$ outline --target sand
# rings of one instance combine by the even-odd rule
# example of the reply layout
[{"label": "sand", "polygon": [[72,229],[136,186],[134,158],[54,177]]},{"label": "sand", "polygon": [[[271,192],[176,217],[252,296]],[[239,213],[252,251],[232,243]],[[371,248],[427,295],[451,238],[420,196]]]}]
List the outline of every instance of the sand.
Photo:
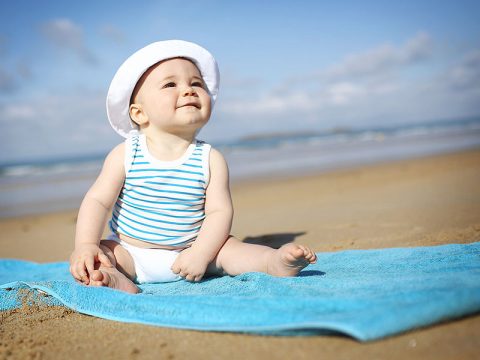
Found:
[{"label": "sand", "polygon": [[[480,241],[480,150],[471,150],[458,153],[377,165],[295,178],[253,181],[234,185],[232,189],[236,212],[233,233],[241,239],[277,246],[289,241],[307,244],[317,251],[419,246]],[[400,359],[475,359],[480,355],[480,316],[474,316],[412,331],[382,340],[363,344],[347,337],[338,336],[292,337],[272,337],[178,330],[110,321],[79,314],[62,307],[25,306],[20,309],[0,313],[0,358],[71,359],[97,358],[102,359],[151,359],[156,358],[233,359],[258,358],[281,359],[368,359],[377,358]],[[76,211],[1,220],[0,257],[16,258],[44,262],[67,260],[72,249]]]}]

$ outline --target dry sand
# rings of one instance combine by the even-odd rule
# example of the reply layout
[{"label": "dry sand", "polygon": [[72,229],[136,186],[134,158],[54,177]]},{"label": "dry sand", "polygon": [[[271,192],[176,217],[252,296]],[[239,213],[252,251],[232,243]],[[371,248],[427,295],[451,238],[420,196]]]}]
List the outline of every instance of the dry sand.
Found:
[{"label": "dry sand", "polygon": [[[480,241],[480,149],[458,153],[372,166],[298,178],[273,181],[262,180],[233,186],[233,195],[236,211],[233,233],[239,238],[274,246],[290,241],[308,244],[316,251],[416,246]],[[110,359],[183,359],[244,359],[257,358],[280,359],[405,359],[474,359],[480,356],[480,315],[413,331],[386,339],[364,344],[343,336],[287,337],[268,337],[223,333],[188,331],[115,322],[79,314],[62,307],[25,306],[20,309],[0,313],[0,358],[11,359],[83,359],[87,358]],[[4,220],[0,221],[0,257],[17,258],[42,262],[66,261],[72,249],[76,211]]]}]

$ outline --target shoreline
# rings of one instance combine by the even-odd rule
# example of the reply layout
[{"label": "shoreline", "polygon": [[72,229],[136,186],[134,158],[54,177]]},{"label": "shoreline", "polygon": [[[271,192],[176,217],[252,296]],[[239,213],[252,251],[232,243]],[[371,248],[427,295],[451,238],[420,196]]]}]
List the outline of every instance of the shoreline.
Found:
[{"label": "shoreline", "polygon": [[[480,240],[480,149],[470,150],[339,170],[283,179],[250,181],[232,184],[235,213],[232,233],[240,239],[272,246],[291,241],[308,245],[317,252],[396,247],[429,246],[453,243],[470,243]],[[156,358],[160,355],[166,357],[207,359],[228,357],[234,359],[269,357],[273,359],[291,358],[354,359],[388,358],[393,359],[474,359],[478,354],[478,339],[480,335],[480,316],[476,315],[454,321],[446,322],[373,342],[361,343],[343,336],[277,337],[191,331],[115,322],[71,312],[61,307],[45,308],[28,307],[0,314],[1,329],[8,335],[0,347],[0,358],[9,352],[14,358],[25,358],[36,352],[45,358],[64,358],[81,359],[86,357],[113,358]],[[73,246],[76,210],[48,214],[1,219],[0,257],[40,262],[67,261]],[[98,343],[98,333],[112,335]]]},{"label": "shoreline", "polygon": [[378,167],[401,165],[403,163],[407,164],[412,161],[435,159],[436,158],[442,158],[446,156],[452,156],[466,154],[480,151],[480,145],[467,148],[430,154],[421,154],[409,156],[404,158],[392,159],[374,160],[370,162],[364,162],[355,164],[351,163],[347,165],[321,169],[306,170],[298,174],[293,174],[286,171],[282,173],[276,173],[277,178],[275,179],[268,175],[262,175],[260,174],[253,177],[240,177],[231,181],[231,187],[234,188],[264,183],[275,183],[284,182],[297,179],[302,179],[313,178],[323,176],[335,176],[343,173],[354,172],[360,170],[374,169]]}]

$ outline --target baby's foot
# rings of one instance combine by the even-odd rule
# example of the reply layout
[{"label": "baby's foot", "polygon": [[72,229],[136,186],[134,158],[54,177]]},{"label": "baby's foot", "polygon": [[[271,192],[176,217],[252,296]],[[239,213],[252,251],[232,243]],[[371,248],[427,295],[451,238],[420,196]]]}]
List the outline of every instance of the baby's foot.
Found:
[{"label": "baby's foot", "polygon": [[273,252],[269,260],[267,268],[267,272],[271,275],[282,277],[295,276],[304,268],[308,265],[316,262],[316,254],[306,246],[289,243],[284,245],[277,250]]},{"label": "baby's foot", "polygon": [[117,289],[125,292],[134,294],[139,292],[139,288],[129,279],[117,269],[114,267],[101,267],[97,270],[94,270],[91,275],[89,285],[94,286],[105,286]]}]

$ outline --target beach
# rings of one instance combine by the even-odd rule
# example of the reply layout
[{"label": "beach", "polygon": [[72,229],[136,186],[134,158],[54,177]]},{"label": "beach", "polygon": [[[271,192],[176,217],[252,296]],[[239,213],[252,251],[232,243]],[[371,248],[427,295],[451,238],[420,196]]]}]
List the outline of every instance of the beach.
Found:
[{"label": "beach", "polygon": [[[275,246],[291,241],[308,245],[317,252],[330,252],[343,250],[425,246],[480,241],[480,148],[451,153],[365,165],[295,177],[289,176],[236,181],[232,186],[235,215],[232,233],[241,240]],[[0,358],[70,359],[98,358],[103,359],[151,359],[155,358],[234,359],[264,358],[275,359],[352,359],[386,358],[391,359],[475,359],[480,352],[480,316],[474,316],[419,329],[378,341],[362,343],[344,336],[277,337],[179,330],[110,321],[79,314],[62,307],[26,307],[4,312],[0,316]],[[0,257],[44,262],[67,261],[73,247],[76,210],[1,219]]]}]

